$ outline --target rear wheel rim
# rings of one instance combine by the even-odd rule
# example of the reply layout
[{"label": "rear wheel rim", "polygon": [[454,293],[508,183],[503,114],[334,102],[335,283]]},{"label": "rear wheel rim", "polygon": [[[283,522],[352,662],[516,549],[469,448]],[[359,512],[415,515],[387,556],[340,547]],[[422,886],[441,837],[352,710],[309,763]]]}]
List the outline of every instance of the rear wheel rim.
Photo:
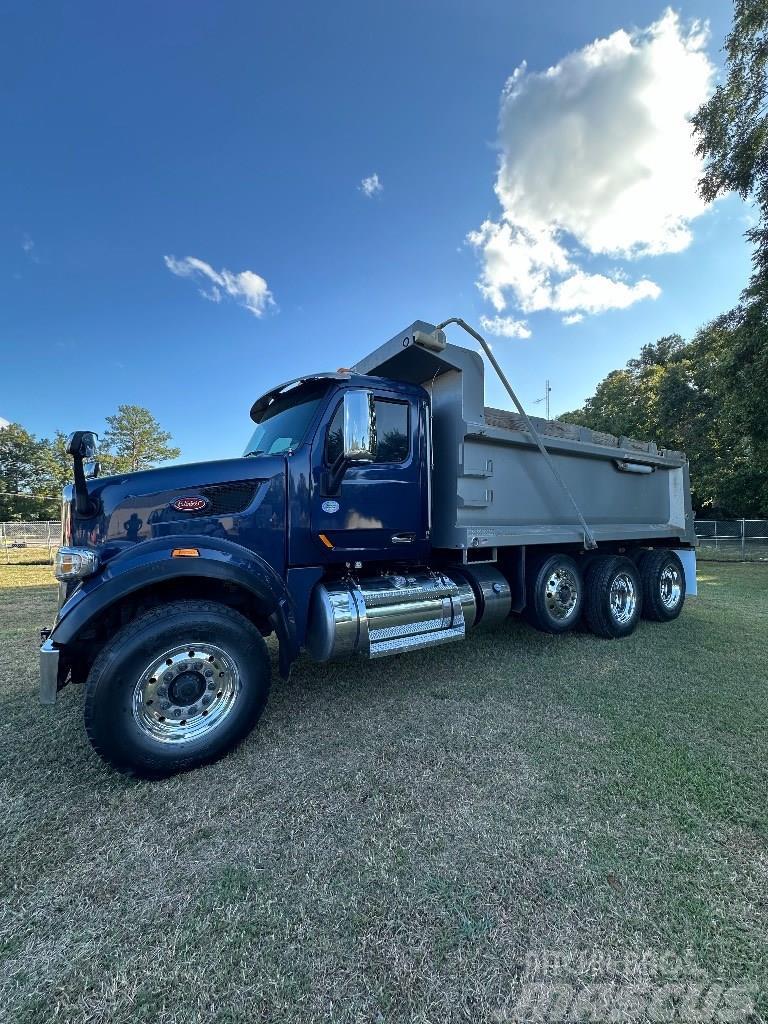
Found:
[{"label": "rear wheel rim", "polygon": [[187,744],[208,735],[219,727],[232,711],[241,691],[241,683],[237,665],[233,657],[217,645],[194,640],[158,654],[141,674],[134,689],[132,705],[134,720],[144,734],[161,743]]},{"label": "rear wheel rim", "polygon": [[609,601],[611,614],[615,622],[622,626],[631,622],[635,614],[637,606],[637,591],[633,578],[626,572],[620,572],[613,578],[609,592]]},{"label": "rear wheel rim", "polygon": [[670,611],[676,609],[680,602],[682,594],[682,583],[681,574],[678,568],[672,564],[666,564],[663,569],[660,576],[659,585],[660,599],[665,608]]},{"label": "rear wheel rim", "polygon": [[544,601],[551,618],[559,622],[563,622],[573,617],[578,601],[579,589],[577,576],[571,569],[561,566],[553,571],[546,580],[544,591]]}]

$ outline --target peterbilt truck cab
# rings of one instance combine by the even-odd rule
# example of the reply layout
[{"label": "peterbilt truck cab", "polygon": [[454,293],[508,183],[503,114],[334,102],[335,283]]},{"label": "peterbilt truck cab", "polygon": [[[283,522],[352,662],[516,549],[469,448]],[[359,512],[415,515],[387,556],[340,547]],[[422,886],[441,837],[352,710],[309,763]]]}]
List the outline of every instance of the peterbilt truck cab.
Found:
[{"label": "peterbilt truck cab", "polygon": [[564,634],[584,616],[594,633],[611,638],[629,634],[642,614],[663,622],[679,615],[691,576],[693,537],[685,456],[659,451],[654,444],[546,424],[483,406],[483,362],[476,351],[449,344],[443,330],[419,320],[356,364],[355,369],[303,376],[267,391],[250,409],[253,430],[241,457],[100,477],[86,468],[95,455],[93,434],[80,430],[69,439],[75,474],[63,497],[63,542],[56,559],[60,606],[53,627],[42,632],[40,691],[42,703],[53,704],[66,683],[84,683],[84,724],[95,751],[118,770],[159,777],[222,756],[252,729],[266,705],[273,675],[264,638],[276,636],[279,673],[285,678],[302,650],[313,659],[378,658],[464,639],[470,629],[498,626],[512,613],[524,613],[536,628]]}]

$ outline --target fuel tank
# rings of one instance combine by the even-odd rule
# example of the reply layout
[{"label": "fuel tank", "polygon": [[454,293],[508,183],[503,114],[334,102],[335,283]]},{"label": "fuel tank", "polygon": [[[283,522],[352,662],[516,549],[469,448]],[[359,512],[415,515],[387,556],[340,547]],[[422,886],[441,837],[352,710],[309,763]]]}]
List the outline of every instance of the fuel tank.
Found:
[{"label": "fuel tank", "polygon": [[[455,570],[424,570],[402,575],[391,573],[360,580],[348,579],[318,584],[313,593],[310,609],[306,647],[314,661],[325,661],[360,655],[372,659],[464,639],[467,629],[478,623],[486,608],[489,621],[494,622],[509,614],[511,603],[509,585],[500,572],[486,568],[482,585],[470,578],[466,569]],[[484,601],[482,595],[483,588],[492,596]],[[494,573],[493,581],[486,578]]]}]

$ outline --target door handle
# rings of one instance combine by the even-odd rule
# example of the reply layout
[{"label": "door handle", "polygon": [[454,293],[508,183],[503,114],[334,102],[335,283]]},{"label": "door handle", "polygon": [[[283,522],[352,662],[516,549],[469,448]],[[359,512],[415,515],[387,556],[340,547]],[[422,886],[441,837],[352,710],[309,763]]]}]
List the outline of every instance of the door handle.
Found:
[{"label": "door handle", "polygon": [[391,540],[392,544],[413,544],[416,538],[416,533],[402,532],[404,533],[396,533],[392,535]]}]

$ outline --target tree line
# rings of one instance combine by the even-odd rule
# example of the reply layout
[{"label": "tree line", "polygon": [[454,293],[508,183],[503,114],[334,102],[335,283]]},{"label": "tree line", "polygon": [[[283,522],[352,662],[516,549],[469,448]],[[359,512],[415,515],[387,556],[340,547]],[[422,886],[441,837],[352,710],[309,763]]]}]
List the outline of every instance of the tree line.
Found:
[{"label": "tree line", "polygon": [[720,517],[768,517],[768,6],[764,0],[735,0],[733,26],[725,42],[727,77],[692,119],[698,153],[706,161],[699,189],[704,200],[711,201],[731,191],[752,202],[758,220],[745,234],[753,249],[753,272],[737,306],[704,326],[688,342],[674,334],[643,346],[639,356],[606,376],[583,406],[559,418],[618,435],[654,440],[665,447],[684,450],[690,460],[692,495],[696,512]]},{"label": "tree line", "polygon": [[[66,452],[67,435],[57,430],[52,438],[38,438],[18,423],[11,423],[0,431],[0,521],[18,521],[56,519],[59,515],[61,488],[72,479],[72,459]],[[160,462],[178,457],[181,449],[171,446],[171,434],[163,430],[150,411],[140,406],[122,404],[114,415],[106,417],[106,428],[100,440],[99,461],[103,473],[125,473],[150,468]]]}]

